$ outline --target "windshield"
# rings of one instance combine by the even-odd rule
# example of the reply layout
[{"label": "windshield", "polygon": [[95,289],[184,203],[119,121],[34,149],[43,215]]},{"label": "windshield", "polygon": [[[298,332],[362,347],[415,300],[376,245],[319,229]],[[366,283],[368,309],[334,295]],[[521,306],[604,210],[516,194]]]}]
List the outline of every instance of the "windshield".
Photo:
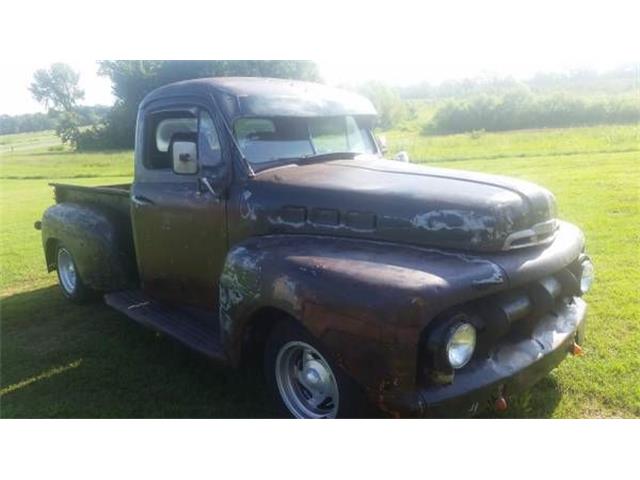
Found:
[{"label": "windshield", "polygon": [[313,117],[309,118],[291,117],[257,117],[237,119],[234,125],[234,133],[245,158],[254,165],[278,161],[292,160],[336,153],[377,153],[365,120],[350,116],[340,116],[338,117]]}]

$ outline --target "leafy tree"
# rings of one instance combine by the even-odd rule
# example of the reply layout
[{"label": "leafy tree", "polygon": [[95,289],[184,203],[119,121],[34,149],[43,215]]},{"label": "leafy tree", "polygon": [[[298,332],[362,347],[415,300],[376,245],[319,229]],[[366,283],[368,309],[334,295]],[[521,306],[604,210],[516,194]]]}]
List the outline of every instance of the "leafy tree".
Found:
[{"label": "leafy tree", "polygon": [[384,129],[390,128],[409,117],[410,112],[406,104],[394,90],[384,84],[376,82],[370,82],[362,86],[359,90],[361,94],[369,98],[374,105],[378,113],[380,126]]},{"label": "leafy tree", "polygon": [[72,111],[68,112],[64,111],[56,114],[56,122],[55,131],[57,136],[61,139],[63,143],[72,144],[75,148],[80,131],[79,130],[79,117],[77,113]]},{"label": "leafy tree", "polygon": [[34,80],[30,86],[30,90],[35,99],[43,104],[47,109],[70,112],[74,110],[78,100],[84,99],[84,92],[78,87],[79,75],[71,69],[68,65],[61,63],[54,63],[48,70],[44,69],[37,70],[34,75]]},{"label": "leafy tree", "polygon": [[84,98],[84,93],[78,86],[79,74],[73,71],[68,65],[61,63],[55,63],[48,69],[41,69],[35,72],[33,81],[30,86],[30,90],[34,98],[44,105],[50,115],[56,118],[56,132],[63,142],[75,145],[79,132],[79,116],[77,110],[77,101]]}]

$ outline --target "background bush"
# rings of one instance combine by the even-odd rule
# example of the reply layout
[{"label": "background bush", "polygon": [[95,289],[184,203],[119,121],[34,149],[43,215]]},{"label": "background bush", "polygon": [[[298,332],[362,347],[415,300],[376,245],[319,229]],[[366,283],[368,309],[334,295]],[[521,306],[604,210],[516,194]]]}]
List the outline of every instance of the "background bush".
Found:
[{"label": "background bush", "polygon": [[399,123],[408,118],[411,112],[407,102],[403,101],[395,90],[381,83],[375,82],[370,82],[363,85],[358,89],[359,93],[369,98],[374,105],[379,115],[379,126],[384,129],[388,129],[398,125]]},{"label": "background bush", "polygon": [[435,113],[431,120],[423,128],[423,134],[446,134],[468,132],[479,130],[492,131],[500,131],[535,128],[585,126],[601,124],[616,124],[635,123],[640,121],[640,101],[634,96],[598,97],[591,98],[562,93],[547,95],[536,95],[524,90],[517,90],[501,96],[484,94],[467,99],[454,99],[446,101]]}]

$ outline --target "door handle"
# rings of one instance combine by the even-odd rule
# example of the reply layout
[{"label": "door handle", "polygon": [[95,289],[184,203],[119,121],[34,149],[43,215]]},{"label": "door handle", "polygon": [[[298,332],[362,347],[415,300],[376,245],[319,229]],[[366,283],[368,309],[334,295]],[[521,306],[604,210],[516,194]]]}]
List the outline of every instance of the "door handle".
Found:
[{"label": "door handle", "polygon": [[[202,176],[199,180],[200,185],[204,185],[206,191],[208,191],[212,196],[216,203],[220,202],[222,195],[222,193],[215,190],[208,178]],[[201,191],[201,187],[199,186],[198,192],[200,193]]]},{"label": "door handle", "polygon": [[218,197],[219,195],[215,190],[211,184],[211,183],[207,177],[201,177],[200,180],[201,184],[203,184],[208,192],[215,197]]},{"label": "door handle", "polygon": [[153,205],[154,203],[153,201],[143,196],[133,195],[131,199],[134,205],[139,206],[144,206]]}]

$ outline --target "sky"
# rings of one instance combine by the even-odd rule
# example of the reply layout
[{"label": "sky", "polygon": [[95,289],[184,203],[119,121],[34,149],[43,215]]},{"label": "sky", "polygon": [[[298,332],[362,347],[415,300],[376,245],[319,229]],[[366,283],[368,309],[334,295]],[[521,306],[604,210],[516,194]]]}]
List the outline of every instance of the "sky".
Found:
[{"label": "sky", "polygon": [[32,97],[28,89],[35,71],[42,68],[46,68],[52,63],[59,61],[66,63],[80,74],[80,86],[85,92],[85,98],[81,103],[87,105],[101,104],[111,105],[114,99],[111,93],[111,84],[110,80],[97,74],[98,65],[96,61],[89,60],[81,61],[59,59],[49,60],[41,60],[9,62],[8,68],[3,68],[0,92],[0,114],[16,115],[24,113],[43,112],[44,108]]},{"label": "sky", "polygon": [[[98,76],[96,58],[188,58],[192,59],[277,58],[305,58],[315,60],[325,81],[335,85],[351,85],[370,80],[400,85],[491,75],[524,79],[538,72],[560,72],[582,68],[604,71],[620,65],[640,64],[637,20],[640,16],[640,3],[631,1],[609,0],[599,2],[544,0],[503,1],[499,0],[430,2],[396,0],[381,7],[372,0],[367,5],[365,20],[360,2],[346,3],[342,0],[324,0],[323,9],[315,11],[312,22],[297,0],[276,0],[252,4],[250,17],[238,2],[238,11],[225,13],[222,9],[235,7],[204,2],[212,9],[209,15],[190,16],[190,33],[198,32],[200,37],[157,34],[161,20],[173,25],[173,17],[157,19],[153,15],[162,15],[163,9],[151,10],[126,1],[128,15],[122,16],[117,8],[102,11],[101,17],[75,18],[64,17],[63,23],[74,28],[59,29],[51,19],[60,13],[56,2],[42,3],[39,16],[29,16],[29,30],[41,32],[39,36],[25,36],[19,23],[6,23],[0,31],[0,44],[9,45],[20,37],[20,48],[7,49],[0,65],[0,114],[16,114],[43,111],[42,106],[32,99],[28,87],[35,71],[57,61],[67,63],[80,74],[80,86],[85,92],[84,104],[112,104],[110,79]],[[212,17],[243,19],[241,35],[235,22],[211,22]],[[13,16],[28,16],[31,10],[21,2],[12,2],[11,8],[23,9]],[[274,12],[279,4],[285,5],[287,15],[275,19]],[[131,36],[111,34],[114,23],[119,26],[118,32],[132,32]],[[146,24],[150,30],[146,35],[140,31]]]}]

